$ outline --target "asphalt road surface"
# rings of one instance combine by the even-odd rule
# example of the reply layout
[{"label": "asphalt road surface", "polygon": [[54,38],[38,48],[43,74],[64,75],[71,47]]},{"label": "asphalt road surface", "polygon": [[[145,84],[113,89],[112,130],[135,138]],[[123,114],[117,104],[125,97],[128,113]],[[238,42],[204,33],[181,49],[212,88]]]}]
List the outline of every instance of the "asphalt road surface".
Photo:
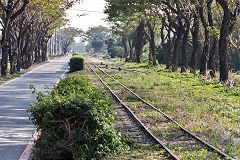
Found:
[{"label": "asphalt road surface", "polygon": [[32,137],[32,135],[35,131],[35,127],[30,123],[26,109],[30,107],[30,103],[36,103],[36,95],[33,95],[31,90],[29,89],[30,84],[34,85],[38,91],[44,91],[45,85],[46,85],[52,88],[58,80],[61,75],[65,72],[68,67],[68,62],[71,56],[61,58],[60,60],[54,60],[35,69],[22,76],[15,79],[6,84],[0,85],[0,160],[18,160]]}]

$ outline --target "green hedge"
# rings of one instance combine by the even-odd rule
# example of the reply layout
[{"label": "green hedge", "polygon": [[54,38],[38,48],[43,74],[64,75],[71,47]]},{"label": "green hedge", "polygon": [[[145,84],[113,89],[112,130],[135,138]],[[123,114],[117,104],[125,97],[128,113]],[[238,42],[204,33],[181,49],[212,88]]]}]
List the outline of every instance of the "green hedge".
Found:
[{"label": "green hedge", "polygon": [[114,119],[110,104],[107,100],[102,91],[95,89],[87,80],[82,78],[79,75],[61,80],[57,87],[54,88],[50,95],[44,95],[38,91],[38,103],[34,105],[32,103],[30,111],[31,115],[30,118],[37,127],[41,134],[35,142],[34,149],[34,159],[97,159],[110,154],[115,154],[126,147],[121,141],[121,138],[114,129],[113,126]]},{"label": "green hedge", "polygon": [[70,72],[74,72],[80,70],[82,70],[84,67],[84,60],[82,56],[78,55],[74,55],[70,60],[69,64],[70,68]]}]

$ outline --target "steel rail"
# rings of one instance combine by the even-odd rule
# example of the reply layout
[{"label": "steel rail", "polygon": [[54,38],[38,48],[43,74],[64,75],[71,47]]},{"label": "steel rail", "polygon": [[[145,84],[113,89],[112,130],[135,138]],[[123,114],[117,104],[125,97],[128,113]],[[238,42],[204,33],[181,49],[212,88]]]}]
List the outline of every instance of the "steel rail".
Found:
[{"label": "steel rail", "polygon": [[[140,73],[149,74],[149,73],[142,71],[135,70],[123,69],[120,68],[122,71],[132,72],[136,72]],[[119,70],[119,68],[116,68],[112,67],[113,68],[109,68],[112,69]]]},{"label": "steel rail", "polygon": [[106,86],[114,97],[118,100],[117,101],[121,103],[124,108],[126,108],[128,112],[134,119],[142,129],[144,131],[151,137],[152,137],[154,141],[155,141],[162,146],[163,150],[164,149],[171,155],[172,159],[177,160],[181,160],[175,155],[174,154],[168,147],[167,147],[155,136],[150,132],[147,128],[137,117],[131,110],[113,91],[103,80],[90,66],[87,62],[85,62],[87,65],[91,70],[98,78],[104,86]]},{"label": "steel rail", "polygon": [[209,148],[209,149],[214,151],[218,153],[221,157],[226,158],[232,160],[236,160],[225,153],[215,147],[202,139],[196,135],[195,135],[189,131],[173,119],[170,117],[165,113],[154,106],[142,98],[130,89],[118,81],[113,77],[98,67],[97,65],[93,64],[96,68],[97,68],[103,73],[107,75],[120,85],[130,92],[138,98],[143,102],[148,105],[155,110],[160,113],[169,120],[176,124],[180,129],[191,136],[196,139]]},{"label": "steel rail", "polygon": [[[147,72],[137,70],[125,69],[119,68],[121,67],[117,68],[112,67],[108,69],[110,69],[119,70],[120,72],[120,70],[130,72],[137,72],[139,73],[150,74]],[[100,67],[102,68],[106,68],[107,70],[107,67]],[[102,65],[102,64],[101,63],[101,65]],[[103,63],[103,65],[104,65],[104,64]]]},{"label": "steel rail", "polygon": [[[135,72],[139,73],[150,74],[148,73],[143,71],[133,70],[128,69],[116,68],[112,67],[110,68],[109,69],[119,70],[119,71],[122,70],[120,71],[131,72]],[[100,68],[104,68],[108,69],[108,68],[106,67],[102,67]]]}]

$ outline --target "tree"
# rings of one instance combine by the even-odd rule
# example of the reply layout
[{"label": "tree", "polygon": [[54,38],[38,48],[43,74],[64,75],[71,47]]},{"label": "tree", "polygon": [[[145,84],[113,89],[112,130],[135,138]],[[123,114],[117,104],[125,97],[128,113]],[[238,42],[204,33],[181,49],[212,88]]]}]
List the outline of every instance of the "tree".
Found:
[{"label": "tree", "polygon": [[100,53],[104,46],[104,41],[102,40],[98,37],[94,37],[92,41],[91,40],[91,45],[93,48],[95,53]]},{"label": "tree", "polygon": [[[181,72],[186,72],[190,65],[190,73],[195,73],[199,63],[200,74],[207,75],[207,71],[209,68],[211,77],[215,77],[218,63],[217,50],[219,50],[220,81],[226,81],[228,72],[228,61],[233,61],[227,57],[227,50],[231,48],[232,55],[239,52],[240,50],[237,43],[239,40],[239,34],[236,32],[237,28],[233,28],[239,23],[239,10],[240,4],[239,0],[160,0],[149,0],[145,1],[139,0],[107,0],[108,4],[105,11],[108,15],[108,19],[113,25],[113,27],[118,27],[123,38],[123,42],[126,54],[127,56],[129,51],[131,60],[131,48],[135,48],[135,53],[134,57],[138,63],[141,61],[142,49],[146,42],[146,38],[149,42],[149,57],[154,56],[155,47],[156,43],[153,41],[161,39],[161,43],[162,47],[158,46],[158,48],[162,48],[165,55],[165,63],[168,70],[171,66],[173,72],[177,72],[179,66],[181,65]],[[126,40],[131,40],[130,35],[135,34],[132,39],[132,43],[126,44]],[[135,25],[130,25],[129,21],[135,22]],[[128,34],[128,27],[132,34]],[[201,55],[200,61],[198,59],[199,55]],[[232,48],[236,51],[232,53]],[[188,65],[190,57],[192,59]]]},{"label": "tree", "polygon": [[8,55],[11,43],[9,38],[10,36],[10,31],[13,24],[13,21],[22,13],[29,2],[28,0],[18,1],[10,0],[8,1],[4,1],[4,4],[1,0],[0,2],[0,6],[3,12],[1,16],[2,24],[3,25],[1,45],[2,49],[2,53],[1,70],[1,75],[3,76],[7,76],[7,69]]},{"label": "tree", "polygon": [[200,42],[199,38],[200,26],[200,20],[198,15],[198,11],[197,10],[195,14],[194,12],[194,20],[192,29],[191,34],[192,32],[192,40],[193,48],[191,58],[190,68],[190,72],[194,74],[196,73],[197,65],[197,59],[200,49]]},{"label": "tree", "polygon": [[232,31],[233,28],[236,23],[237,19],[238,14],[239,16],[240,10],[240,3],[238,0],[234,1],[236,3],[231,4],[226,0],[217,0],[217,1],[223,9],[224,13],[221,26],[220,33],[219,47],[220,65],[220,81],[225,82],[228,80],[228,69],[227,52],[228,44],[227,39]]},{"label": "tree", "polygon": [[65,24],[66,20],[64,17],[66,9],[68,9],[73,3],[73,1],[66,2],[65,0],[54,0],[50,1],[42,0],[34,0],[30,1],[26,0],[11,0],[7,1],[0,1],[1,15],[1,23],[3,28],[1,44],[2,52],[2,59],[1,68],[2,76],[7,76],[7,68],[8,60],[10,63],[10,73],[14,73],[18,71],[22,68],[29,68],[32,64],[41,62],[47,60],[47,43],[49,39],[52,35],[54,29],[59,27]]},{"label": "tree", "polygon": [[[114,0],[107,0],[108,4],[107,8],[105,12],[106,13],[108,14],[108,20],[114,23],[118,22],[122,23],[122,25],[126,24],[126,21],[129,17],[129,19],[133,19],[133,21],[137,22],[137,26],[135,27],[136,33],[135,31],[135,36],[134,38],[136,42],[135,45],[135,62],[140,63],[144,45],[148,42],[145,41],[148,40],[150,45],[149,50],[150,56],[148,57],[152,56],[153,64],[154,65],[156,65],[155,43],[155,31],[154,33],[155,25],[155,20],[158,16],[155,16],[155,11],[157,11],[156,5],[154,4],[160,4],[160,1],[155,0],[149,1],[143,1],[139,0],[131,1],[126,1],[122,0],[118,1]],[[130,58],[131,56],[132,48],[132,44],[130,42],[129,46],[130,50]],[[126,34],[123,34],[123,37],[126,38]],[[146,26],[148,30],[148,32],[146,32],[146,31]]]},{"label": "tree", "polygon": [[83,33],[83,31],[76,28],[70,27],[66,28],[61,29],[58,33],[57,32],[58,38],[61,42],[61,46],[65,55],[66,52],[67,54],[68,48],[74,41],[74,38],[82,35]]},{"label": "tree", "polygon": [[136,51],[136,62],[139,63],[141,62],[141,56],[143,51],[144,41],[144,33],[145,21],[146,20],[142,19],[139,24],[138,29],[137,27],[136,42],[136,47],[135,45]]},{"label": "tree", "polygon": [[93,27],[89,28],[87,32],[85,33],[83,37],[83,41],[87,41],[89,43],[88,50],[89,51],[91,51],[90,48],[94,48],[93,49],[95,53],[100,52],[104,53],[106,50],[105,41],[111,37],[111,33],[109,29],[106,27],[100,26],[96,26],[98,27]]}]

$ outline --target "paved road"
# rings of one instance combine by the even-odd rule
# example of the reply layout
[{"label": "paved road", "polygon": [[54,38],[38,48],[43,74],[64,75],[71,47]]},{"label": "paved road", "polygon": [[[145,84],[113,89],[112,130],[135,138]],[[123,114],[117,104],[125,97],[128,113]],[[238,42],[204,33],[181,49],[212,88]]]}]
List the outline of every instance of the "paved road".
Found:
[{"label": "paved road", "polygon": [[64,57],[59,60],[54,60],[46,64],[35,69],[20,77],[15,79],[9,83],[0,85],[0,160],[18,160],[21,155],[26,147],[32,136],[34,132],[35,128],[28,119],[28,114],[25,109],[30,107],[30,103],[35,103],[36,96],[32,94],[29,88],[29,85],[32,84],[36,87],[38,91],[44,91],[44,86],[48,85],[51,89],[58,80],[60,76],[64,73],[68,66],[67,62],[69,61],[70,56]]}]

